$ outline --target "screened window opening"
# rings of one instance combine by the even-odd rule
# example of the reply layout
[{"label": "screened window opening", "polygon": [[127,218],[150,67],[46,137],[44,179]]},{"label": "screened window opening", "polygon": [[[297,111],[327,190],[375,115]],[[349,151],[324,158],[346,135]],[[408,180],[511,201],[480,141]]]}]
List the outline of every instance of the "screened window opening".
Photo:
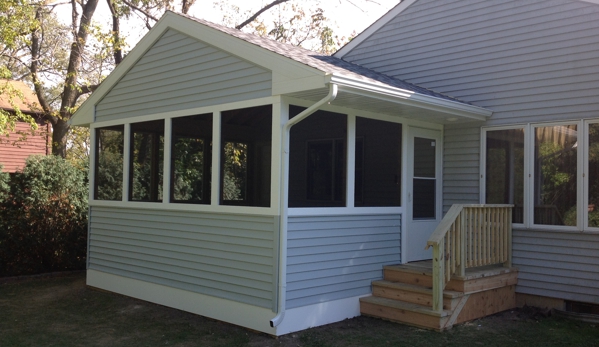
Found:
[{"label": "screened window opening", "polygon": [[101,128],[96,129],[96,153],[94,194],[95,200],[122,200],[123,178],[123,159],[124,137],[124,125]]},{"label": "screened window opening", "polygon": [[486,203],[491,204],[513,204],[512,222],[517,223],[523,223],[524,168],[524,129],[509,129],[505,130],[486,131]]},{"label": "screened window opening", "polygon": [[225,205],[232,205],[270,207],[272,131],[272,105],[261,106],[222,112],[221,125],[222,140],[221,151],[221,203]]},{"label": "screened window opening", "polygon": [[171,178],[171,193],[170,202],[185,203],[210,204],[212,141],[212,114],[205,114],[176,118],[172,120]]},{"label": "screened window opening", "polygon": [[541,127],[535,128],[534,139],[534,165],[535,169],[534,186],[534,223],[548,225],[564,225],[575,226],[577,219],[576,203],[577,199],[577,156],[578,138],[576,125],[559,125],[561,126]]},{"label": "screened window opening", "polygon": [[[324,111],[317,111],[291,128],[290,137],[289,178],[289,207],[346,207],[347,127],[347,115]],[[290,106],[289,113],[292,118],[305,109],[297,106]]]},{"label": "screened window opening", "polygon": [[130,183],[130,188],[129,199],[132,201],[139,201],[158,202],[162,201],[164,144],[164,120],[153,121],[131,124]]},{"label": "screened window opening", "polygon": [[355,206],[368,206],[372,207],[389,206],[401,206],[401,158],[402,128],[401,124],[365,118],[356,117],[356,144],[355,167]]}]

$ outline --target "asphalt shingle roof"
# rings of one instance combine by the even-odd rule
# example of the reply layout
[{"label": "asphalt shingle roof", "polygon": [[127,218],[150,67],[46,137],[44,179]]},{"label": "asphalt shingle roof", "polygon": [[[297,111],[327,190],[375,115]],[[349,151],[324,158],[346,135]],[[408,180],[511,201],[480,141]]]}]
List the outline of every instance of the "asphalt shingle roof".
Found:
[{"label": "asphalt shingle roof", "polygon": [[237,29],[231,28],[187,15],[181,15],[209,27],[273,52],[321,71],[327,73],[363,81],[397,88],[442,99],[468,104],[467,102],[427,89],[405,81],[382,74],[362,66],[345,61],[341,59],[305,49],[301,47],[279,42],[274,40],[243,32]]}]

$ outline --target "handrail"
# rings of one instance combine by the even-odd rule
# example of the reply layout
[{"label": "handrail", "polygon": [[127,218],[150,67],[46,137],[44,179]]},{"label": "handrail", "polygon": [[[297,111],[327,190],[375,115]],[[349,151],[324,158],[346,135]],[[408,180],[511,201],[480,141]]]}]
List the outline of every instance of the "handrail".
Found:
[{"label": "handrail", "polygon": [[426,248],[433,247],[433,309],[440,312],[443,306],[443,290],[453,275],[464,276],[466,268],[503,263],[505,267],[511,267],[512,247],[512,205],[502,204],[454,204],[449,210],[428,240]]}]

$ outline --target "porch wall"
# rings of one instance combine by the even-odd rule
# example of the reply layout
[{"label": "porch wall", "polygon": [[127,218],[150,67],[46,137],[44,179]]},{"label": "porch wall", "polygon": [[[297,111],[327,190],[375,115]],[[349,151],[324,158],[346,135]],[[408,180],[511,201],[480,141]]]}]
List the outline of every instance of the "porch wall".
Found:
[{"label": "porch wall", "polygon": [[401,214],[373,215],[299,216],[288,217],[287,294],[286,307],[290,309],[352,297],[370,294],[372,280],[382,279],[382,265],[400,263]]},{"label": "porch wall", "polygon": [[235,214],[221,214],[194,212],[181,212],[93,206],[90,214],[89,261],[88,269],[132,279],[243,303],[273,310],[276,303],[275,283],[277,264],[275,245],[278,239],[278,216],[254,216]]}]

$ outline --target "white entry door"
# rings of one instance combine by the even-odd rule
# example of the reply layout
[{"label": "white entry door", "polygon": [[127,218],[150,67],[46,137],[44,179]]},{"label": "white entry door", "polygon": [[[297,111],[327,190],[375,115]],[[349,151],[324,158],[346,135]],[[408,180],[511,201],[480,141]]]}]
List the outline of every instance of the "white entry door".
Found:
[{"label": "white entry door", "polygon": [[441,220],[442,214],[441,196],[442,192],[442,146],[441,131],[410,127],[408,131],[408,163],[406,221],[406,235],[405,249],[407,261],[418,261],[432,258],[432,249],[424,250],[428,239]]}]

